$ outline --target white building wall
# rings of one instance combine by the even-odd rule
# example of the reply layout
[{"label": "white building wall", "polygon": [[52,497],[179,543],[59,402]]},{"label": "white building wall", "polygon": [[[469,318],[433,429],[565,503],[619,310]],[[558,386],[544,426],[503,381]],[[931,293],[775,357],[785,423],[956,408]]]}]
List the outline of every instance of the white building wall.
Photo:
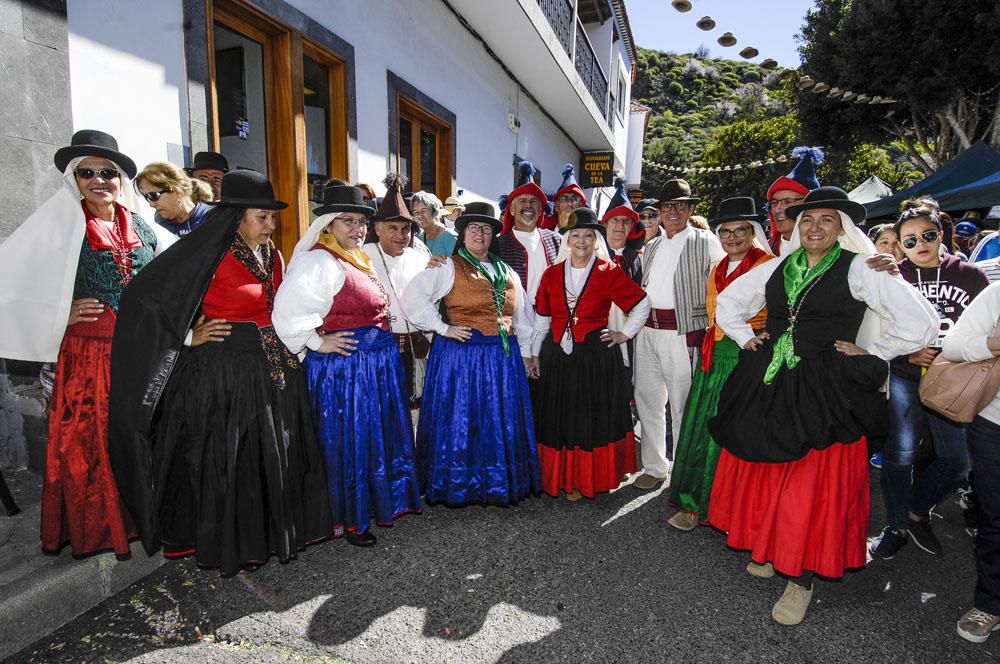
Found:
[{"label": "white building wall", "polygon": [[182,24],[183,20],[180,0],[67,0],[67,16],[71,99],[74,129],[98,129],[115,135],[122,152],[131,157],[140,169],[149,162],[167,160],[179,164],[184,164],[184,146],[188,141],[188,119]]},{"label": "white building wall", "polygon": [[[512,154],[534,161],[543,174],[543,187],[548,191],[558,186],[563,163],[580,161],[577,149],[519,90],[514,82],[458,22],[444,4],[436,0],[414,0],[406,2],[357,2],[353,0],[293,0],[289,3],[355,46],[357,93],[359,180],[372,184],[381,193],[388,147],[387,69],[456,114],[456,188],[465,189],[465,198],[491,200],[510,189],[513,177]],[[514,112],[522,122],[517,135],[506,130],[507,111]]]}]

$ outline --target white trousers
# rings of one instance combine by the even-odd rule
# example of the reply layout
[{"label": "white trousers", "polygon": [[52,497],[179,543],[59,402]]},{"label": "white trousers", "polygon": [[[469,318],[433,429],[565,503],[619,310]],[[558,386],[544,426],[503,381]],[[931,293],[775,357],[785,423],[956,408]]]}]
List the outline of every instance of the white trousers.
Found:
[{"label": "white trousers", "polygon": [[644,327],[636,336],[634,360],[634,383],[636,404],[641,426],[641,457],[645,473],[658,478],[668,478],[670,468],[667,456],[665,407],[669,398],[672,421],[672,442],[675,446],[678,439],[685,405],[692,382],[692,365],[686,342],[686,336],[674,330],[666,330]]}]

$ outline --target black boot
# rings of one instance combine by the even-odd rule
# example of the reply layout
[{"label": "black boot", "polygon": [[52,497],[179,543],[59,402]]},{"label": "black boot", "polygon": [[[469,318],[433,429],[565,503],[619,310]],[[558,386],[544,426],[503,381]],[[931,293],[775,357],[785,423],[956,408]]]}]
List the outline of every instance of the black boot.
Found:
[{"label": "black boot", "polygon": [[376,545],[378,539],[370,531],[360,532],[360,533],[348,530],[346,533],[345,538],[349,544],[360,547],[372,547]]}]

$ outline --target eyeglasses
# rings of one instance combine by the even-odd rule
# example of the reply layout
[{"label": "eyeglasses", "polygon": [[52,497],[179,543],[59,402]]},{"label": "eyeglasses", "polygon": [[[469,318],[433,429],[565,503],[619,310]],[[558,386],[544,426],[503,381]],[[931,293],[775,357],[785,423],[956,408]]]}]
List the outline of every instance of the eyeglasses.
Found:
[{"label": "eyeglasses", "polygon": [[557,197],[555,202],[566,202],[579,203],[579,197],[571,194],[565,194]]},{"label": "eyeglasses", "polygon": [[907,236],[901,240],[901,245],[906,249],[912,249],[916,247],[919,240],[925,244],[931,244],[940,238],[940,232],[936,230],[926,230],[918,236]]},{"label": "eyeglasses", "polygon": [[349,229],[365,227],[367,224],[367,219],[363,218],[357,219],[353,218],[341,217],[337,217],[335,220],[341,223]]},{"label": "eyeglasses", "polygon": [[608,226],[615,225],[619,225],[623,227],[630,227],[633,223],[631,219],[625,218],[613,218],[608,220],[606,224]]},{"label": "eyeglasses", "polygon": [[159,190],[161,191],[144,192],[140,192],[143,197],[149,202],[155,202],[159,200],[161,196],[165,194],[170,193],[169,190]]},{"label": "eyeglasses", "polygon": [[118,170],[111,168],[91,169],[93,168],[77,168],[74,172],[81,180],[89,180],[98,175],[105,180],[109,180],[118,178],[120,174]]},{"label": "eyeglasses", "polygon": [[643,220],[645,220],[654,219],[658,217],[658,214],[654,212],[655,213],[647,213],[639,214],[639,218]]},{"label": "eyeglasses", "polygon": [[471,223],[466,226],[466,230],[475,234],[491,234],[493,229],[492,225],[488,224],[476,223]]},{"label": "eyeglasses", "polygon": [[795,197],[797,198],[775,199],[771,199],[771,206],[778,206],[787,207],[800,204],[805,200],[804,197]]},{"label": "eyeglasses", "polygon": [[751,228],[747,226],[743,226],[733,229],[721,229],[717,232],[720,239],[726,239],[733,237],[740,239],[744,238],[751,232]]},{"label": "eyeglasses", "polygon": [[668,210],[687,210],[690,204],[687,202],[681,201],[679,202],[664,202],[660,204],[661,211],[665,209]]}]

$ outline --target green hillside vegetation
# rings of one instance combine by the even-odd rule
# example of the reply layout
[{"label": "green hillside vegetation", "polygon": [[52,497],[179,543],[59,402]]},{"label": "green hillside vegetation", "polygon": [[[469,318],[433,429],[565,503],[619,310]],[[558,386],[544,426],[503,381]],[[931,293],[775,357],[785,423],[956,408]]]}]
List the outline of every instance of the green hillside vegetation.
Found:
[{"label": "green hillside vegetation", "polygon": [[[777,72],[769,72],[752,63],[707,57],[706,52],[681,55],[640,48],[632,99],[653,108],[648,125],[644,153],[645,159],[665,165],[700,166],[731,166],[788,154],[795,146],[807,144],[802,132],[794,80],[780,82]],[[734,195],[752,195],[760,205],[770,183],[793,166],[789,162],[718,173],[691,174],[669,173],[646,166],[643,170],[642,190],[653,196],[670,177],[685,177],[705,200],[698,211],[710,215],[717,201]],[[898,190],[922,176],[901,158],[902,152],[890,146],[882,147],[863,144],[844,154],[828,149],[826,162],[819,168],[821,182],[853,188],[872,175],[877,175]]]}]

